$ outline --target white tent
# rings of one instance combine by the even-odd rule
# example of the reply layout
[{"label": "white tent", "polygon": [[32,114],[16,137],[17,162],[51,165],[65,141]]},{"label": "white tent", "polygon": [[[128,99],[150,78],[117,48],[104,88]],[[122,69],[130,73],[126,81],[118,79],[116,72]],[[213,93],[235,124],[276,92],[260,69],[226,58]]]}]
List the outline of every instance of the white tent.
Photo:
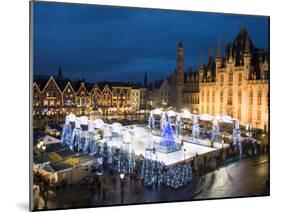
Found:
[{"label": "white tent", "polygon": [[116,123],[114,123],[110,126],[112,126],[112,132],[120,134],[123,127],[122,126],[120,123],[114,122]]},{"label": "white tent", "polygon": [[170,109],[167,113],[167,114],[169,117],[174,116],[178,115],[177,114],[175,111],[171,110]]},{"label": "white tent", "polygon": [[212,121],[214,117],[210,115],[205,113],[205,114],[200,115],[200,120],[207,121]]},{"label": "white tent", "polygon": [[104,124],[105,124],[103,120],[101,119],[97,119],[93,121],[94,125],[94,127],[99,129],[103,128]]},{"label": "white tent", "polygon": [[158,108],[157,108],[153,110],[153,114],[156,115],[161,115],[162,113],[162,109]]},{"label": "white tent", "polygon": [[80,118],[82,126],[83,125],[88,125],[88,117],[84,116],[81,116]]},{"label": "white tent", "polygon": [[181,112],[181,117],[184,118],[192,118],[192,115],[188,110],[184,110],[182,114]]}]

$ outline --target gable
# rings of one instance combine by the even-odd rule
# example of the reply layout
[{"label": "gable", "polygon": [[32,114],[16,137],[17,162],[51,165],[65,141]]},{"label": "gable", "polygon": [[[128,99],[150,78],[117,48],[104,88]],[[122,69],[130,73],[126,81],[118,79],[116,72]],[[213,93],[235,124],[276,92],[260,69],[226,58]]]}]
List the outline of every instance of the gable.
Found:
[{"label": "gable", "polygon": [[67,92],[68,94],[68,90],[69,88],[74,95],[75,93],[75,92],[70,82],[68,82],[64,90],[63,89],[63,94]]},{"label": "gable", "polygon": [[53,78],[54,77],[50,77],[49,81],[47,83],[42,92],[43,93],[47,90],[55,90],[59,92],[61,95],[61,91],[57,84]]},{"label": "gable", "polygon": [[83,92],[86,96],[90,94],[89,93],[83,83],[82,83],[80,87],[77,92],[77,95],[80,95],[78,96],[82,95]]}]

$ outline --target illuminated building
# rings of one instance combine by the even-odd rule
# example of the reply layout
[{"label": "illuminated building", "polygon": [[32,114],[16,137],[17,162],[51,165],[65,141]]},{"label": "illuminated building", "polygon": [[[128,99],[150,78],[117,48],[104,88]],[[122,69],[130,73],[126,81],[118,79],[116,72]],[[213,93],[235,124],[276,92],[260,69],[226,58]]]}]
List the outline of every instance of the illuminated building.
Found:
[{"label": "illuminated building", "polygon": [[268,130],[268,122],[269,116],[268,112],[269,106],[268,104],[269,100],[269,75],[268,52],[265,50],[256,48],[250,38],[248,31],[243,27],[239,32],[234,41],[226,46],[225,53],[225,57],[222,58],[220,44],[218,40],[217,54],[215,59],[211,49],[210,51],[208,64],[204,65],[202,63],[199,71],[200,79],[200,113],[207,113],[213,115],[229,115],[240,120],[241,123],[245,125],[250,125],[254,128],[258,128]]}]

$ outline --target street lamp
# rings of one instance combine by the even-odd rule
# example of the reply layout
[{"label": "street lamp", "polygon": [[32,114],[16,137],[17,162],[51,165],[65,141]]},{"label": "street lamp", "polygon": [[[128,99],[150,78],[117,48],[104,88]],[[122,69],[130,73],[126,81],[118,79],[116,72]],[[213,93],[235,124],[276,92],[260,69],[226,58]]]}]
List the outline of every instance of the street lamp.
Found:
[{"label": "street lamp", "polygon": [[124,173],[120,173],[120,177],[121,189],[121,204],[123,204],[123,196],[124,184],[124,180],[125,174]]},{"label": "street lamp", "polygon": [[186,159],[186,147],[184,147],[184,163]]}]

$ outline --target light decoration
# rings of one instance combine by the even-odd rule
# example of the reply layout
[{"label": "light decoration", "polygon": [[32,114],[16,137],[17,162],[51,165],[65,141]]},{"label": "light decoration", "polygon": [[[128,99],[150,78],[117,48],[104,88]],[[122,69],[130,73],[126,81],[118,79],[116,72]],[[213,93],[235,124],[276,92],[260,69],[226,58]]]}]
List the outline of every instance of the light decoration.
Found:
[{"label": "light decoration", "polygon": [[166,121],[165,128],[163,131],[162,136],[159,142],[155,144],[156,150],[160,152],[167,153],[168,153],[180,150],[180,143],[176,142],[174,132],[171,126],[171,125],[170,121]]},{"label": "light decoration", "polygon": [[160,140],[160,145],[166,146],[170,146],[174,144],[175,142],[175,136],[173,130],[171,126],[170,121],[167,121],[166,124],[166,126],[162,134],[162,136]]}]

